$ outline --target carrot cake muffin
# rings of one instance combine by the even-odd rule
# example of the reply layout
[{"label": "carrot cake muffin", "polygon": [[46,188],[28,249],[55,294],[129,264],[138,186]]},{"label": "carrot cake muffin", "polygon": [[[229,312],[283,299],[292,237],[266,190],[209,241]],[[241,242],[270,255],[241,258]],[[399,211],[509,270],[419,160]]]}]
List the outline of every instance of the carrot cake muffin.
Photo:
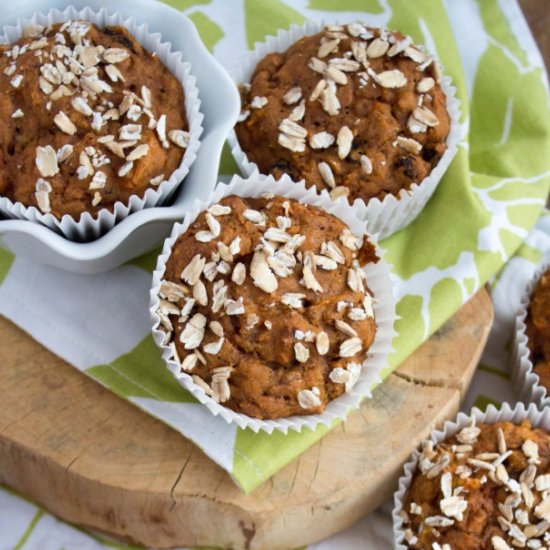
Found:
[{"label": "carrot cake muffin", "polygon": [[533,428],[528,420],[519,425],[503,422],[467,426],[454,436],[435,446],[429,441],[424,443],[416,472],[403,502],[404,534],[404,545],[408,548],[431,550],[510,550],[514,548],[533,548],[542,549],[550,547],[550,437],[546,431]]},{"label": "carrot cake muffin", "polygon": [[209,396],[236,412],[262,419],[269,419],[322,412],[329,401],[350,390],[358,378],[367,353],[374,340],[376,329],[371,297],[361,265],[379,261],[370,242],[354,235],[341,220],[315,207],[282,197],[246,198],[231,196],[202,212],[174,244],[159,291],[160,301],[158,312],[166,338],[177,362]]},{"label": "carrot cake muffin", "polygon": [[534,366],[534,372],[540,377],[540,382],[547,390],[550,394],[550,267],[542,276],[533,292],[528,310],[526,321],[526,332],[528,339],[528,344],[531,355],[531,360]]},{"label": "carrot cake muffin", "polygon": [[320,33],[302,38],[285,52],[268,54],[255,68],[250,85],[242,89],[243,114],[235,130],[241,147],[251,161],[257,164],[261,172],[278,177],[285,173],[297,181],[305,178],[306,185],[329,190],[332,197],[347,196],[350,202],[360,198],[366,203],[373,197],[381,199],[388,193],[395,195],[427,177],[445,152],[450,120],[446,108],[446,97],[439,83],[440,75],[437,61],[414,46],[410,39],[397,32],[370,28],[355,23],[345,26],[328,26]]},{"label": "carrot cake muffin", "polygon": [[69,21],[46,28],[36,25],[27,28],[22,38],[9,45],[0,45],[0,117],[3,122],[0,128],[0,195],[27,206],[35,206],[43,213],[51,213],[58,219],[67,214],[77,220],[84,211],[95,215],[103,208],[111,210],[117,200],[127,204],[131,195],[143,196],[148,187],[155,187],[170,176],[180,164],[189,138],[182,85],[155,56],[143,48],[124,27],[108,27],[101,29],[87,21]]}]

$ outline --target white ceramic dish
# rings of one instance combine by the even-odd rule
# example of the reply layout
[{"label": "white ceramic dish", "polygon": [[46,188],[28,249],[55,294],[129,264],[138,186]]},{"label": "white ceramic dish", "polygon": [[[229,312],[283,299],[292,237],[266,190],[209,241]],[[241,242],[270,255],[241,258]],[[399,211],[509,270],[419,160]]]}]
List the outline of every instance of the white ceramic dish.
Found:
[{"label": "white ceramic dish", "polygon": [[18,18],[27,17],[38,11],[45,12],[52,8],[63,9],[72,4],[77,10],[88,6],[94,10],[103,8],[148,24],[150,32],[160,32],[164,40],[171,42],[174,50],[182,51],[184,61],[189,61],[192,65],[201,100],[201,110],[205,115],[199,153],[188,174],[170,206],[148,208],[130,215],[98,240],[87,243],[73,243],[45,226],[27,221],[0,219],[0,237],[4,245],[17,255],[32,257],[37,261],[54,265],[66,270],[82,273],[95,273],[111,269],[149,250],[169,235],[175,221],[180,221],[196,199],[203,200],[209,196],[218,180],[218,167],[224,141],[237,119],[240,109],[240,100],[234,84],[225,71],[210,54],[200,39],[193,23],[180,12],[156,0],[21,0],[16,2],[4,3],[0,12],[0,26],[14,24]]}]

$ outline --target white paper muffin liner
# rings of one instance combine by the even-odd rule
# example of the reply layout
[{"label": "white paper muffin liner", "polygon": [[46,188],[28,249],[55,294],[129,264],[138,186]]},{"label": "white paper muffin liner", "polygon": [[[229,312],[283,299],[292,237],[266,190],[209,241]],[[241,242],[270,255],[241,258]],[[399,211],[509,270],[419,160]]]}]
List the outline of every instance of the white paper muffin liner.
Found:
[{"label": "white paper muffin liner", "polygon": [[540,382],[540,378],[534,371],[534,366],[531,360],[526,331],[526,322],[528,308],[531,300],[531,296],[541,277],[550,266],[550,262],[545,262],[538,267],[533,278],[527,286],[521,298],[517,316],[515,322],[514,345],[512,357],[511,369],[512,383],[518,394],[519,399],[526,403],[534,402],[541,407],[546,407],[550,405],[550,399],[546,388]]},{"label": "white paper muffin liner", "polygon": [[[438,163],[427,177],[419,183],[414,183],[410,188],[401,190],[397,196],[388,193],[382,200],[375,198],[370,199],[367,204],[361,199],[356,199],[353,204],[359,216],[368,221],[371,233],[376,234],[382,239],[405,227],[415,219],[434,193],[437,186],[455,156],[462,133],[460,121],[460,101],[455,97],[456,91],[449,76],[442,76],[440,85],[446,96],[446,105],[450,120],[449,133],[446,140],[447,148]],[[256,66],[269,53],[285,51],[301,38],[321,32],[326,24],[309,21],[303,26],[293,25],[287,30],[280,30],[276,36],[267,36],[265,42],[256,44],[255,48],[239,66],[233,76],[238,84],[249,83]],[[239,143],[234,129],[227,139],[238,167],[244,175],[249,176],[260,172],[259,167],[249,160]],[[338,201],[347,202],[347,198],[341,196]]]},{"label": "white paper muffin liner", "polygon": [[[230,195],[245,197],[258,197],[267,192],[298,200],[302,203],[314,205],[334,215],[346,223],[355,235],[366,235],[367,223],[357,217],[353,209],[347,204],[333,202],[325,191],[318,195],[314,189],[306,190],[303,183],[295,183],[286,175],[277,181],[271,176],[256,175],[247,180],[235,175],[228,185],[219,185],[205,202],[196,201],[182,222],[175,225],[171,235],[165,242],[154,273],[150,295],[150,312],[153,324],[152,332],[155,341],[162,351],[162,356],[168,368],[182,386],[188,390],[216,416],[220,416],[228,423],[234,423],[243,428],[271,433],[275,430],[285,433],[289,430],[300,431],[305,427],[312,429],[320,425],[329,427],[337,419],[345,419],[350,410],[357,409],[364,398],[371,396],[371,391],[381,380],[380,373],[387,365],[387,356],[393,351],[392,340],[396,333],[394,329],[396,299],[394,295],[389,265],[383,260],[383,251],[376,246],[376,254],[382,259],[376,264],[368,264],[364,269],[368,285],[374,297],[374,310],[377,327],[375,339],[363,364],[361,375],[351,391],[329,402],[324,412],[316,415],[294,416],[272,420],[260,420],[231,410],[217,403],[193,382],[190,375],[181,371],[181,365],[173,359],[173,353],[164,343],[165,333],[159,329],[160,321],[157,311],[159,304],[158,292],[173,245],[202,211]],[[376,245],[374,238],[369,235],[369,240]]]},{"label": "white paper muffin liner", "polygon": [[[511,422],[517,424],[526,419],[530,420],[534,428],[540,428],[550,432],[550,408],[540,412],[533,403],[527,407],[521,402],[512,407],[508,403],[504,403],[499,409],[490,404],[485,413],[477,408],[473,408],[470,414],[459,413],[456,420],[445,422],[442,429],[433,431],[428,439],[437,444],[451,437],[464,428],[471,424],[472,419],[476,419],[476,424],[483,423],[491,424],[502,421]],[[409,489],[417,467],[420,452],[417,448],[413,453],[411,460],[404,465],[403,475],[399,478],[398,488],[394,496],[394,506],[392,514],[393,521],[394,545],[395,550],[406,550],[410,547],[404,543],[403,521],[401,514],[405,497]]]},{"label": "white paper muffin liner", "polygon": [[135,195],[131,196],[127,204],[117,200],[112,211],[101,209],[96,216],[84,211],[77,220],[66,213],[60,220],[50,213],[45,214],[33,206],[27,206],[4,197],[0,197],[0,212],[8,217],[22,219],[41,223],[74,241],[88,241],[98,238],[131,213],[149,207],[161,204],[168,200],[187,174],[191,165],[195,159],[200,145],[199,139],[203,130],[202,126],[203,116],[200,110],[200,102],[195,78],[191,73],[191,65],[182,60],[182,53],[171,51],[171,43],[162,41],[162,35],[149,32],[147,24],[140,24],[132,18],[123,19],[120,15],[110,13],[105,9],[95,12],[90,8],[78,10],[71,6],[63,10],[51,9],[47,14],[36,13],[28,19],[19,19],[16,25],[3,27],[0,37],[0,43],[11,43],[20,38],[25,28],[31,24],[39,24],[45,27],[55,23],[78,19],[89,21],[101,28],[108,26],[122,26],[128,29],[138,42],[149,51],[155,53],[159,59],[181,83],[184,89],[186,114],[189,127],[190,141],[179,166],[171,175],[156,188],[148,188],[142,197]]}]

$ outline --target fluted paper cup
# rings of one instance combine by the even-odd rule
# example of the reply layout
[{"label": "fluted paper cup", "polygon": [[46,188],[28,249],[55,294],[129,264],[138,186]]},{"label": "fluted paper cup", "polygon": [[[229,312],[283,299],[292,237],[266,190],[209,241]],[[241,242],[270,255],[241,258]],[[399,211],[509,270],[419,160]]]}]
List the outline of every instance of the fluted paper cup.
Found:
[{"label": "fluted paper cup", "polygon": [[527,314],[532,294],[542,276],[550,267],[550,262],[545,262],[539,266],[535,273],[533,278],[527,286],[522,296],[515,322],[514,345],[512,359],[512,383],[518,393],[519,398],[526,403],[534,402],[541,407],[546,407],[550,405],[550,398],[547,390],[540,382],[540,378],[534,371],[534,367],[531,357],[526,330],[526,322]]},{"label": "fluted paper cup", "polygon": [[[434,430],[428,439],[436,445],[453,436],[464,428],[470,425],[473,419],[478,423],[493,424],[499,422],[510,422],[517,424],[525,420],[530,420],[534,428],[539,428],[550,432],[550,410],[539,411],[533,403],[527,407],[523,404],[519,403],[513,406],[505,402],[499,410],[492,405],[484,412],[475,407],[470,414],[459,413],[456,420],[446,422],[441,430]],[[412,547],[406,545],[404,540],[403,517],[403,505],[417,468],[421,452],[417,449],[413,453],[411,460],[404,465],[403,474],[399,480],[397,490],[394,496],[394,508],[392,514],[393,522],[394,544],[395,550],[407,550]]]},{"label": "fluted paper cup", "polygon": [[[402,189],[397,196],[388,193],[383,199],[373,198],[366,203],[361,199],[356,199],[352,206],[360,217],[368,221],[370,232],[377,234],[382,239],[405,227],[415,219],[430,199],[457,152],[462,133],[460,118],[460,102],[456,97],[456,89],[452,84],[452,78],[442,75],[440,85],[445,94],[447,110],[450,118],[449,133],[446,140],[447,148],[438,163],[427,177],[406,189]],[[303,37],[321,32],[326,24],[309,21],[302,26],[293,25],[287,30],[280,30],[276,36],[268,36],[264,43],[257,43],[254,50],[239,65],[233,77],[237,84],[249,84],[253,73],[260,61],[267,55],[274,52],[283,52]],[[239,144],[235,130],[228,136],[228,142],[238,167],[244,175],[249,176],[260,172],[259,167],[249,159]],[[341,196],[337,201],[347,202],[347,198]]]},{"label": "fluted paper cup", "polygon": [[272,193],[315,206],[337,217],[347,224],[353,234],[365,236],[376,246],[375,240],[367,234],[367,223],[357,217],[355,211],[347,204],[333,202],[325,190],[320,195],[313,189],[306,189],[302,183],[296,183],[285,176],[277,181],[271,176],[255,175],[247,180],[235,175],[228,185],[219,185],[205,202],[197,201],[181,223],[176,224],[171,235],[165,242],[154,273],[150,297],[150,312],[153,324],[152,332],[155,341],[161,350],[164,361],[179,383],[210,410],[214,416],[219,416],[229,423],[234,423],[243,428],[271,433],[275,430],[285,433],[289,430],[300,431],[305,427],[313,429],[320,425],[330,427],[336,419],[345,419],[350,410],[357,409],[364,398],[370,397],[373,387],[381,381],[380,373],[387,365],[388,354],[392,352],[392,341],[394,337],[395,301],[389,265],[383,260],[383,251],[376,247],[376,252],[380,262],[368,264],[364,267],[367,283],[374,297],[374,311],[377,328],[375,339],[362,366],[361,375],[351,391],[329,402],[324,412],[315,415],[293,416],[272,420],[262,420],[232,411],[207,396],[202,388],[194,383],[190,375],[182,371],[181,364],[174,359],[173,352],[165,342],[165,333],[160,328],[160,319],[157,313],[159,302],[159,288],[174,244],[196,219],[201,212],[226,197],[233,195],[244,197],[258,197],[266,193]]},{"label": "fluted paper cup", "polygon": [[96,12],[89,8],[78,10],[70,6],[62,11],[53,9],[46,13],[36,13],[28,19],[19,19],[16,25],[3,27],[0,37],[0,43],[11,43],[21,38],[26,27],[32,24],[37,24],[47,27],[55,23],[77,20],[84,20],[95,24],[100,28],[107,26],[121,26],[126,28],[145,49],[156,54],[159,59],[182,84],[185,95],[185,108],[189,126],[190,141],[179,166],[171,175],[156,188],[148,188],[142,197],[135,195],[131,196],[127,204],[119,201],[114,204],[113,210],[103,209],[94,215],[84,211],[77,220],[66,213],[60,220],[50,213],[43,213],[35,206],[27,206],[4,197],[0,197],[0,212],[8,217],[22,219],[43,224],[62,234],[70,240],[87,241],[98,238],[131,213],[149,207],[159,205],[168,200],[179,184],[183,181],[196,157],[200,144],[203,116],[200,110],[200,101],[195,77],[191,73],[190,63],[183,62],[181,52],[172,51],[170,42],[162,42],[162,36],[158,33],[150,33],[147,24],[140,24],[132,18],[122,18],[119,14],[110,13],[105,9]]}]

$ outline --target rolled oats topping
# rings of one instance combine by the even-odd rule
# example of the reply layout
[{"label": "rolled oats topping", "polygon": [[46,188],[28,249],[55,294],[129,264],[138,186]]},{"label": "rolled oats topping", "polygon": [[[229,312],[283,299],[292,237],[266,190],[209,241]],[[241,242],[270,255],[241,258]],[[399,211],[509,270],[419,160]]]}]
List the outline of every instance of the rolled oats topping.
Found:
[{"label": "rolled oats topping", "polygon": [[292,87],[283,97],[283,101],[288,105],[292,105],[296,103],[301,99],[302,95],[302,91],[300,87]]},{"label": "rolled oats topping", "polygon": [[396,69],[384,71],[378,74],[373,71],[368,71],[368,72],[378,84],[384,88],[401,88],[407,85],[407,77],[399,70]]},{"label": "rolled oats topping", "polygon": [[250,85],[242,88],[243,112],[248,114],[237,125],[236,131],[242,149],[261,171],[279,177],[285,173],[297,181],[303,179],[321,191],[328,186],[332,198],[345,197],[351,202],[360,197],[366,202],[373,197],[383,198],[388,193],[396,195],[428,176],[447,148],[446,139],[449,132],[449,117],[446,107],[446,98],[440,84],[439,64],[433,58],[412,44],[411,39],[397,32],[368,28],[356,22],[334,31],[330,25],[320,33],[302,38],[285,52],[268,54],[257,66]]},{"label": "rolled oats topping", "polygon": [[374,38],[368,45],[366,49],[366,53],[367,57],[371,59],[378,58],[384,56],[387,52],[389,48],[389,43],[387,40],[380,38]]},{"label": "rolled oats topping", "polygon": [[[108,27],[101,29],[87,21],[69,21],[46,28],[35,25],[13,44],[0,45],[0,84],[5,92],[0,112],[8,122],[0,131],[0,148],[18,160],[7,164],[0,175],[1,187],[10,199],[48,212],[60,219],[65,213],[77,219],[85,210],[93,214],[104,208],[112,209],[117,200],[127,204],[131,195],[142,195],[149,186],[157,186],[165,179],[158,166],[171,175],[179,165],[190,140],[181,84],[153,54],[145,50],[124,27]],[[49,192],[35,190],[41,180],[49,184]],[[162,137],[156,129],[160,120],[165,131]]]},{"label": "rolled oats topping", "polygon": [[[352,389],[361,373],[361,366],[374,339],[376,324],[372,310],[372,298],[360,265],[377,260],[372,246],[367,239],[353,235],[345,224],[328,213],[283,197],[251,198],[229,197],[200,214],[174,245],[159,292],[160,303],[158,314],[175,362],[181,363],[181,370],[192,374],[214,399],[235,411],[259,418],[273,418],[322,412],[329,401]],[[362,281],[351,289],[348,283],[349,272]]]},{"label": "rolled oats topping", "polygon": [[[518,548],[531,548],[544,549],[550,547],[550,446],[550,436],[545,431],[533,428],[527,420],[518,425],[502,422],[467,426],[456,435],[435,446],[430,442],[424,442],[417,469],[403,503],[404,519],[405,546],[418,549],[448,548],[496,550]],[[533,456],[544,457],[536,466],[532,463]]]},{"label": "rolled oats topping", "polygon": [[325,149],[329,147],[334,143],[335,139],[333,135],[323,131],[312,135],[309,139],[310,146],[314,149]]}]

